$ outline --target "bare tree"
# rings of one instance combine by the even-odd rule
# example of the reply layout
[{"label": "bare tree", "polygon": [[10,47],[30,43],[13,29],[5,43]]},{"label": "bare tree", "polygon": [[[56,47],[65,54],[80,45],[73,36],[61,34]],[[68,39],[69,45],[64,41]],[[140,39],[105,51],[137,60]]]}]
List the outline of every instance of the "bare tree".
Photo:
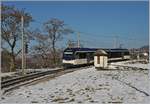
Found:
[{"label": "bare tree", "polygon": [[65,27],[67,26],[63,23],[65,22],[56,18],[52,18],[52,19],[47,21],[47,22],[44,23],[44,27],[46,31],[47,32],[48,32],[49,39],[52,45],[52,50],[53,58],[54,66],[56,63],[56,43],[62,39],[64,34],[72,33],[73,31],[70,29]]},{"label": "bare tree", "polygon": [[50,45],[48,41],[48,36],[43,34],[39,31],[37,31],[33,34],[35,34],[34,37],[34,38],[36,41],[36,45],[33,46],[32,49],[33,47],[32,53],[39,58],[42,59],[39,64],[42,64],[43,67],[47,67],[48,65],[48,59],[49,59],[48,55],[50,51],[49,45]]},{"label": "bare tree", "polygon": [[11,68],[10,66],[11,71],[15,71],[15,58],[21,51],[21,49],[18,49],[17,44],[18,40],[20,40],[21,36],[21,16],[25,17],[24,18],[24,26],[25,28],[29,26],[29,24],[32,20],[32,18],[30,14],[25,12],[24,10],[19,10],[14,7],[10,6],[2,5],[1,10],[1,22],[2,40],[4,41],[1,41],[6,43],[1,45],[3,45],[2,49],[3,48],[5,48],[11,55]]}]

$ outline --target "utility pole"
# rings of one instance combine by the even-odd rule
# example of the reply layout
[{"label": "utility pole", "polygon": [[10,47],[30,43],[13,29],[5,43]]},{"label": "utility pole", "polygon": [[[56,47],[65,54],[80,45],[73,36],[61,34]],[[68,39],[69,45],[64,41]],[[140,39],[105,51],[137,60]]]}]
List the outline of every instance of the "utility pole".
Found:
[{"label": "utility pole", "polygon": [[77,32],[78,38],[78,48],[80,48],[80,34],[81,33]]},{"label": "utility pole", "polygon": [[120,49],[123,48],[123,44],[120,44],[119,47]]},{"label": "utility pole", "polygon": [[24,61],[25,57],[25,53],[24,40],[24,18],[25,17],[21,16],[21,20],[22,34],[22,75],[26,74],[25,73],[25,59]]},{"label": "utility pole", "polygon": [[117,44],[118,40],[118,36],[114,36],[114,48],[117,48],[118,46],[118,42]]}]

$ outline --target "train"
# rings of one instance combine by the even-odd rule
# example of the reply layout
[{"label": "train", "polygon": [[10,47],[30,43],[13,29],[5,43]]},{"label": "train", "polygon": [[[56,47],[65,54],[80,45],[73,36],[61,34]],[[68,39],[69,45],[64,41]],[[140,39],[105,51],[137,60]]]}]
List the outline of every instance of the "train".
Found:
[{"label": "train", "polygon": [[[94,53],[100,48],[66,48],[63,53],[63,58],[62,62],[64,67],[68,67],[75,66],[83,65],[94,64]],[[128,49],[121,49],[117,48],[119,49],[101,49],[104,50],[108,55],[108,62],[116,61],[125,60],[129,60],[130,58],[130,54]]]}]

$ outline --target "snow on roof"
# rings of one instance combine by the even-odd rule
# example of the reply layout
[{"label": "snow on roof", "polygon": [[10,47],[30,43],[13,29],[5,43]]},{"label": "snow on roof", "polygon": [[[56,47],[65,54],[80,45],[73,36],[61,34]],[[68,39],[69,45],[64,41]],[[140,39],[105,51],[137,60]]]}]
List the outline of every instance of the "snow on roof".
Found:
[{"label": "snow on roof", "polygon": [[95,55],[102,55],[107,56],[108,54],[103,50],[97,50],[95,53]]}]

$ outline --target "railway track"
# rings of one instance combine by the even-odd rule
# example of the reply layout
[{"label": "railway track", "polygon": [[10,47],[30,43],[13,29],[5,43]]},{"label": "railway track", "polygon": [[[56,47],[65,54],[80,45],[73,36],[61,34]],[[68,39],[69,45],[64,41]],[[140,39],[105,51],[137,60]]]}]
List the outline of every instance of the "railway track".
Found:
[{"label": "railway track", "polygon": [[2,93],[5,93],[11,90],[27,84],[29,84],[36,81],[40,80],[44,78],[50,77],[54,77],[68,73],[78,70],[80,70],[84,68],[88,68],[90,66],[88,66],[84,67],[77,68],[65,69],[65,70],[62,68],[54,70],[52,70],[41,72],[30,74],[23,76],[7,80],[1,82],[1,85]]},{"label": "railway track", "polygon": [[[78,67],[66,69],[60,68],[61,69],[52,70],[41,72],[34,73],[25,75],[25,76],[18,77],[2,81],[1,84],[1,88],[3,91],[3,93],[7,92],[11,90],[27,84],[29,84],[36,81],[40,80],[44,78],[51,77],[53,78],[54,77],[68,73],[85,68],[89,68],[91,66],[81,66],[83,67]],[[143,70],[143,68],[132,67],[130,66],[120,65],[116,65],[112,64],[112,65],[117,67],[117,70]]]},{"label": "railway track", "polygon": [[43,76],[54,74],[58,73],[64,70],[62,69],[58,69],[56,70],[52,70],[41,72],[39,72],[31,74],[27,74],[27,75],[14,78],[6,80],[1,82],[1,88],[3,92],[4,93],[16,88],[26,84],[30,83],[34,81],[39,80],[42,78],[43,78]]},{"label": "railway track", "polygon": [[59,70],[55,70],[40,72],[32,74],[30,74],[23,76],[11,79],[7,80],[1,82],[1,87],[2,89],[8,87],[17,83],[21,82],[32,79],[33,78],[35,78],[48,74],[56,73],[56,71],[60,71],[63,69],[57,69]]}]

